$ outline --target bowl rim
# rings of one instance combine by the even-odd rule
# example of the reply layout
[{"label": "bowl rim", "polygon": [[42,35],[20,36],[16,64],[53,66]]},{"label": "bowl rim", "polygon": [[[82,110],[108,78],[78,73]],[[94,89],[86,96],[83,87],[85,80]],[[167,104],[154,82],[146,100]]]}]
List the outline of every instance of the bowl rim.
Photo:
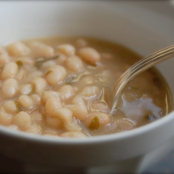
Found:
[{"label": "bowl rim", "polygon": [[[64,144],[72,145],[73,144],[81,144],[81,145],[85,144],[89,144],[116,141],[120,141],[125,139],[134,137],[142,135],[145,133],[149,133],[160,127],[165,126],[166,126],[166,124],[172,121],[174,121],[174,111],[172,111],[172,112],[161,118],[160,119],[146,125],[130,130],[122,132],[104,135],[89,137],[84,139],[72,138],[62,138],[47,136],[37,135],[20,131],[10,129],[10,128],[0,125],[0,135],[3,134],[8,136],[12,136],[16,138],[20,138],[32,141],[39,142],[49,143]],[[4,1],[0,2],[6,4],[11,3],[11,4],[16,2],[18,0],[14,0],[13,2]],[[40,0],[42,1],[37,1],[37,3],[47,2],[48,1]],[[29,1],[24,1],[21,3],[25,3]],[[88,2],[89,1],[85,0],[84,2]],[[52,0],[53,1],[57,3],[56,1]],[[78,1],[80,0],[75,0]],[[102,1],[104,0],[99,0]],[[60,1],[63,2],[65,1]]]},{"label": "bowl rim", "polygon": [[0,134],[5,134],[8,136],[12,136],[16,138],[20,138],[23,140],[28,140],[38,142],[51,143],[58,144],[62,144],[73,145],[78,144],[82,145],[84,144],[103,143],[115,141],[121,141],[126,139],[131,138],[142,135],[145,133],[150,133],[156,129],[163,126],[166,126],[167,123],[172,121],[173,120],[174,122],[174,111],[173,111],[162,118],[160,118],[160,119],[143,126],[130,130],[122,132],[109,134],[105,135],[93,136],[81,139],[82,138],[64,138],[52,136],[48,136],[38,135],[21,131],[17,130],[13,130],[7,127],[0,125]]}]

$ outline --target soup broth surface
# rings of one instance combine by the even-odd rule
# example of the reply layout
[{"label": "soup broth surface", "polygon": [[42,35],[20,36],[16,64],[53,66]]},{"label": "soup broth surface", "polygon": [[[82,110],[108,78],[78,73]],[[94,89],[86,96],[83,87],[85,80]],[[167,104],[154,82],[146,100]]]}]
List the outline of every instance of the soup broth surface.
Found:
[{"label": "soup broth surface", "polygon": [[161,118],[171,111],[172,108],[168,86],[159,72],[154,68],[145,71],[128,83],[122,95],[118,107],[112,116],[110,113],[112,98],[112,87],[121,74],[142,57],[125,47],[118,44],[91,38],[67,38],[60,37],[54,38],[37,39],[19,42],[15,42],[0,48],[0,124],[13,129],[41,135],[54,136],[63,138],[70,137],[84,138],[91,136],[115,133],[130,130],[135,128],[152,122]]}]

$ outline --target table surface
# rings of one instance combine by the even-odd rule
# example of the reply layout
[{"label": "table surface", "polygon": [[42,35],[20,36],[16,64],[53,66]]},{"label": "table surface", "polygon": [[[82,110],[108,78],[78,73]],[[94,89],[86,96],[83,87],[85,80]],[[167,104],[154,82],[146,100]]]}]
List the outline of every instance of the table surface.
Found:
[{"label": "table surface", "polygon": [[142,173],[145,174],[174,174],[174,148],[172,151],[159,162],[148,169],[144,172]]},{"label": "table surface", "polygon": [[[148,169],[141,174],[174,174],[174,148],[172,151],[159,162]],[[15,174],[13,173],[24,174],[26,173],[23,171],[26,171],[24,167],[24,163],[17,161],[13,159],[11,159],[3,155],[0,155],[0,173],[10,173]]]}]

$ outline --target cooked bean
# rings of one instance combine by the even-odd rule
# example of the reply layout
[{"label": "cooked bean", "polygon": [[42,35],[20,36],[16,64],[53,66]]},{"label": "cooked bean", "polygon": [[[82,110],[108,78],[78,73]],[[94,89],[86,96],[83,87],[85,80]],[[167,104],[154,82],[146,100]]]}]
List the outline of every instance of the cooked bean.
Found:
[{"label": "cooked bean", "polygon": [[0,66],[2,66],[8,62],[9,62],[9,56],[5,54],[1,54],[3,55],[0,55]]},{"label": "cooked bean", "polygon": [[56,129],[50,128],[46,128],[44,132],[45,134],[58,135],[58,130]]},{"label": "cooked bean", "polygon": [[56,63],[60,65],[65,63],[67,59],[66,55],[62,54],[59,53],[59,56],[57,60],[56,58]]},{"label": "cooked bean", "polygon": [[7,101],[3,104],[3,106],[4,108],[7,113],[13,114],[17,114],[18,111],[19,113],[19,109],[16,104],[15,101],[11,100]]},{"label": "cooked bean", "polygon": [[17,125],[20,129],[25,130],[30,127],[31,123],[31,116],[26,112],[22,111],[20,112],[13,117],[13,121],[15,125]]},{"label": "cooked bean", "polygon": [[73,113],[73,117],[74,115],[77,119],[82,120],[86,118],[88,113],[86,106],[82,104],[77,104],[79,105],[66,105],[66,108],[70,109]]},{"label": "cooked bean", "polygon": [[73,87],[69,85],[65,85],[61,87],[59,91],[59,96],[62,101],[65,101],[69,99],[73,96],[74,96],[75,92]]},{"label": "cooked bean", "polygon": [[34,123],[41,123],[43,119],[43,118],[40,112],[38,111],[34,111],[31,113],[31,117]]},{"label": "cooked bean", "polygon": [[30,99],[32,98],[26,95],[21,95],[18,99],[19,104],[21,105],[23,109],[28,110],[32,110],[35,106],[35,105],[32,99]]},{"label": "cooked bean", "polygon": [[23,63],[21,64],[25,66],[26,65],[34,65],[35,62],[34,61],[32,58],[33,57],[27,57],[29,56],[26,57],[18,58],[16,62],[20,61],[21,62]]},{"label": "cooked bean", "polygon": [[67,138],[84,138],[88,137],[84,134],[80,132],[66,132],[62,134],[61,133],[60,137]]},{"label": "cooked bean", "polygon": [[11,77],[15,77],[18,71],[18,67],[16,63],[14,62],[8,62],[4,67],[1,73],[1,79],[6,79]]},{"label": "cooked bean", "polygon": [[47,91],[44,91],[41,97],[41,100],[43,104],[46,104],[47,100],[51,98],[58,98],[59,97],[59,93],[55,92],[51,90]]},{"label": "cooked bean", "polygon": [[18,82],[14,79],[12,78],[8,78],[10,79],[5,80],[2,85],[2,90],[1,88],[3,95],[7,98],[12,98],[16,96],[18,92],[19,88],[18,86]]},{"label": "cooked bean", "polygon": [[60,119],[59,118],[55,118],[54,116],[54,118],[50,117],[46,117],[46,121],[49,126],[53,128],[57,128],[55,129],[61,128],[63,124],[62,123]]},{"label": "cooked bean", "polygon": [[83,77],[82,77],[78,83],[78,84],[80,87],[84,87],[90,84],[93,84],[95,81],[94,77],[91,76],[91,75],[87,75]]},{"label": "cooked bean", "polygon": [[118,128],[122,131],[129,130],[134,128],[135,124],[134,122],[128,119],[124,118],[120,119],[117,121]]},{"label": "cooked bean", "polygon": [[55,117],[60,119],[64,124],[65,125],[70,125],[72,121],[72,117],[73,115],[72,111],[66,108],[58,108],[60,109],[56,109],[56,112],[55,110],[54,115]]},{"label": "cooked bean", "polygon": [[8,51],[10,54],[11,55],[16,57],[19,56],[19,57],[22,56],[28,55],[30,53],[30,49],[24,44],[21,42],[15,42],[11,44],[8,46]]},{"label": "cooked bean", "polygon": [[18,80],[25,79],[26,77],[26,70],[22,68],[21,67],[18,71],[17,75],[14,77]]},{"label": "cooked bean", "polygon": [[58,47],[58,51],[61,53],[66,55],[67,56],[71,56],[75,54],[75,49],[72,45],[68,44],[64,44],[59,46]]},{"label": "cooked bean", "polygon": [[81,48],[78,53],[79,56],[85,61],[89,63],[94,64],[98,61],[100,60],[100,55],[95,49],[88,47],[84,48]]},{"label": "cooked bean", "polygon": [[55,116],[54,112],[57,111],[55,110],[61,108],[62,106],[59,100],[60,99],[53,97],[55,98],[51,98],[47,100],[45,108],[46,110],[46,114],[51,117],[55,117]]},{"label": "cooked bean", "polygon": [[58,65],[54,65],[56,66],[53,66],[49,68],[45,78],[46,78],[47,82],[51,85],[55,85],[64,80],[67,74],[66,69],[62,66]]},{"label": "cooked bean", "polygon": [[104,70],[102,73],[102,75],[104,82],[110,83],[115,82],[113,80],[113,76],[111,71],[109,70]]},{"label": "cooked bean", "polygon": [[72,124],[64,125],[64,126],[67,131],[72,131],[75,132],[73,131],[77,132],[82,131],[82,129],[77,120],[74,116],[71,123]]},{"label": "cooked bean", "polygon": [[98,87],[96,86],[91,86],[83,88],[79,94],[80,95],[84,97],[86,99],[90,99],[96,97],[98,94],[99,96],[100,91]]},{"label": "cooked bean", "polygon": [[33,94],[30,96],[36,105],[40,105],[40,101],[41,99],[39,95],[37,94]]},{"label": "cooked bean", "polygon": [[46,88],[47,87],[47,83],[45,79],[40,77],[37,77],[33,79],[31,83],[33,84],[33,90],[36,94],[41,95]]},{"label": "cooked bean", "polygon": [[29,82],[35,78],[37,77],[41,77],[43,74],[43,72],[39,71],[35,71],[33,72],[32,72],[28,75],[27,80],[28,78],[28,82]]},{"label": "cooked bean", "polygon": [[84,68],[83,62],[82,61],[79,57],[75,56],[73,56],[69,57],[66,61],[65,64],[68,69],[73,72],[78,72],[83,70]]},{"label": "cooked bean", "polygon": [[50,61],[47,61],[42,64],[42,68],[45,69],[47,69],[51,67],[52,66],[56,65],[56,62],[52,60],[48,60]]},{"label": "cooked bean", "polygon": [[106,113],[110,113],[108,112],[110,111],[108,105],[106,103],[102,102],[91,102],[90,105],[90,110],[93,111],[101,111]]},{"label": "cooked bean", "polygon": [[31,84],[24,84],[26,85],[22,85],[19,90],[20,92],[20,94],[27,95],[31,93],[33,88]]},{"label": "cooked bean", "polygon": [[93,112],[95,113],[91,113],[82,121],[88,128],[94,118],[97,117],[98,117],[100,126],[103,126],[109,123],[110,121],[110,116],[108,114],[100,112]]},{"label": "cooked bean", "polygon": [[81,97],[83,96],[77,95],[73,98],[72,103],[75,104],[80,104],[85,105],[84,99]]},{"label": "cooked bean", "polygon": [[33,50],[35,55],[37,56],[35,57],[39,57],[50,58],[54,56],[54,49],[52,47],[39,42],[31,42],[29,45],[32,49]]},{"label": "cooked bean", "polygon": [[8,125],[12,123],[13,117],[11,114],[7,113],[3,107],[1,107],[0,110],[0,124],[4,125]]},{"label": "cooked bean", "polygon": [[34,126],[31,126],[25,130],[26,132],[36,134],[41,134],[42,132],[42,128],[38,125]]}]

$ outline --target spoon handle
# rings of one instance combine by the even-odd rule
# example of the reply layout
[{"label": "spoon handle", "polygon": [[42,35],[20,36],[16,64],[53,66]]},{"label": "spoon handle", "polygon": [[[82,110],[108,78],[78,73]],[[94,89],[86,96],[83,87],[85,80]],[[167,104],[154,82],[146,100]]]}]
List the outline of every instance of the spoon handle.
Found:
[{"label": "spoon handle", "polygon": [[129,81],[136,76],[144,71],[161,62],[169,58],[170,58],[174,57],[174,45],[168,47],[158,51],[140,60],[132,66],[126,71],[122,74],[116,82],[114,86],[114,93],[115,95],[113,100],[111,112],[110,113],[112,114],[117,106],[119,100],[124,88]]}]

